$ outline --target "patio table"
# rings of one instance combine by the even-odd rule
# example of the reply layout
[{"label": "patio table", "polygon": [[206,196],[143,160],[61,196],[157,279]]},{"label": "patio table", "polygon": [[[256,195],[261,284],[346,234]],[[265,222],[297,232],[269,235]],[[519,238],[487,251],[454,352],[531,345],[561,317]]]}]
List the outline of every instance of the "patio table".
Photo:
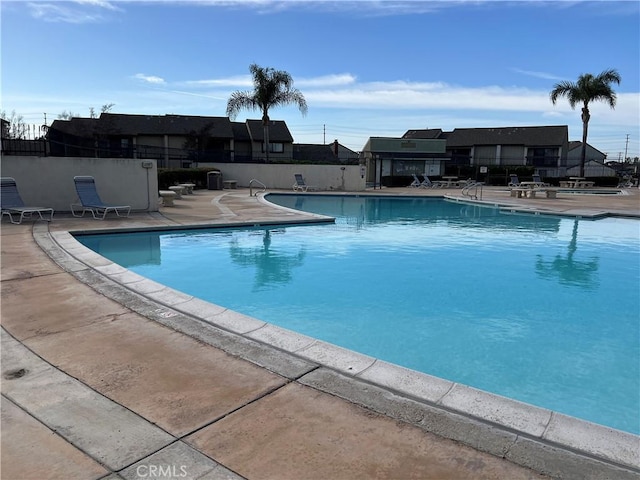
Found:
[{"label": "patio table", "polygon": [[459,178],[456,176],[444,176],[441,178],[447,182],[447,183],[445,187],[448,188],[450,188],[451,187],[453,182],[457,180]]}]

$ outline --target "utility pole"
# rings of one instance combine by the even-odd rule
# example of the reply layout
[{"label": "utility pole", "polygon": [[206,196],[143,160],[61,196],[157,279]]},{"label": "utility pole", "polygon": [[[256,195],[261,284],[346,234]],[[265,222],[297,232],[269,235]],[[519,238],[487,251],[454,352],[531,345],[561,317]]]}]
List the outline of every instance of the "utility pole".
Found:
[{"label": "utility pole", "polygon": [[628,148],[629,136],[631,135],[627,134],[626,137],[625,150],[623,162],[624,160],[626,163]]},{"label": "utility pole", "polygon": [[323,124],[323,144],[326,145],[326,124]]}]

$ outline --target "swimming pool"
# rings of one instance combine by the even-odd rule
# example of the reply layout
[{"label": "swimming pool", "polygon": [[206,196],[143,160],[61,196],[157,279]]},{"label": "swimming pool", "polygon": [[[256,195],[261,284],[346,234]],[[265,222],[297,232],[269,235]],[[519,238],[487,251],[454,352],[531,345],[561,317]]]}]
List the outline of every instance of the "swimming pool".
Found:
[{"label": "swimming pool", "polygon": [[638,221],[612,218],[590,221],[546,216],[507,215],[496,209],[423,198],[401,198],[269,195],[268,199],[285,206],[336,216],[336,224],[239,229],[216,229],[81,236],[77,239],[102,255],[138,273],[176,289],[290,329],[397,364],[612,427],[638,434],[640,373],[638,363],[640,357],[638,315],[640,300]]}]

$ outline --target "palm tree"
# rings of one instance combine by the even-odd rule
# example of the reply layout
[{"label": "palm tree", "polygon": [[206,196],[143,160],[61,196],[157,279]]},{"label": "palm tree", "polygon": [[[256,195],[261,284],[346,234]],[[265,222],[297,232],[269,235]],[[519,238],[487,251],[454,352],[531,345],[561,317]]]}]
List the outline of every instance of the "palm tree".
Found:
[{"label": "palm tree", "polygon": [[264,145],[267,162],[269,157],[269,124],[270,120],[268,114],[270,108],[293,103],[297,105],[304,116],[307,112],[307,106],[305,98],[298,90],[293,88],[293,79],[289,73],[271,68],[264,68],[252,63],[249,68],[253,78],[254,88],[253,92],[243,92],[239,91],[233,92],[227,104],[226,114],[233,120],[243,108],[261,111],[264,131]]},{"label": "palm tree", "polygon": [[583,128],[580,173],[580,177],[584,177],[584,172],[586,152],[588,125],[590,118],[589,103],[596,100],[606,101],[612,109],[615,108],[616,100],[616,95],[611,86],[612,83],[620,84],[621,78],[618,72],[612,68],[604,71],[596,76],[589,74],[584,74],[580,75],[576,83],[566,81],[558,82],[550,93],[551,102],[555,105],[557,99],[564,96],[567,97],[571,107],[575,108],[576,104],[582,103],[582,116]]}]

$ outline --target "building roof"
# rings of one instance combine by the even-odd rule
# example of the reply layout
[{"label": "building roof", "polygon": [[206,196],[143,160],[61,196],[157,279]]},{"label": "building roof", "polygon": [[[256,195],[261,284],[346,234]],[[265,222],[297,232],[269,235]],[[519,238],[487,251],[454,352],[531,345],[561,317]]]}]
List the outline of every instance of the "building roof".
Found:
[{"label": "building roof", "polygon": [[[583,142],[579,141],[570,141],[568,147],[568,151],[571,151],[581,147]],[[587,143],[587,147],[599,153],[605,158],[606,154]]]},{"label": "building roof", "polygon": [[[278,121],[270,120],[269,129],[269,143],[277,142],[288,143],[293,143],[293,138],[285,122],[283,121]],[[246,123],[251,139],[255,142],[260,142],[264,141],[264,128],[261,120],[253,120],[247,119]]]},{"label": "building roof", "polygon": [[94,118],[88,118],[74,117],[68,120],[58,119],[53,121],[50,128],[52,130],[61,132],[66,134],[78,136],[85,136],[88,134],[92,135],[97,131],[98,125],[98,119]]},{"label": "building roof", "polygon": [[225,117],[188,116],[180,115],[138,115],[102,113],[98,119],[74,117],[69,120],[55,120],[50,128],[69,134],[81,136],[91,133],[100,133],[106,135],[132,136],[145,135],[175,135],[182,136],[195,133],[217,138],[233,138],[233,132],[229,118]]},{"label": "building roof", "polygon": [[233,138],[233,133],[230,119],[226,117],[193,116],[179,115],[137,115],[102,113],[99,118],[101,130],[105,131],[109,134],[126,135],[184,135],[195,132],[204,133],[208,136],[218,138]]},{"label": "building roof", "polygon": [[568,127],[566,126],[544,126],[522,127],[482,128],[456,128],[447,136],[447,148],[452,148],[479,145],[511,145],[546,146],[560,145],[565,144],[568,140]]},{"label": "building roof", "polygon": [[334,154],[333,144],[326,145],[312,144],[293,144],[293,160],[312,161],[316,163],[336,163],[339,157]]},{"label": "building roof", "polygon": [[404,139],[436,139],[440,138],[443,133],[442,129],[425,129],[421,130],[409,130],[401,137]]},{"label": "building roof", "polygon": [[250,142],[251,138],[248,131],[246,123],[240,122],[232,122],[231,124],[232,128],[234,141],[241,141]]}]

